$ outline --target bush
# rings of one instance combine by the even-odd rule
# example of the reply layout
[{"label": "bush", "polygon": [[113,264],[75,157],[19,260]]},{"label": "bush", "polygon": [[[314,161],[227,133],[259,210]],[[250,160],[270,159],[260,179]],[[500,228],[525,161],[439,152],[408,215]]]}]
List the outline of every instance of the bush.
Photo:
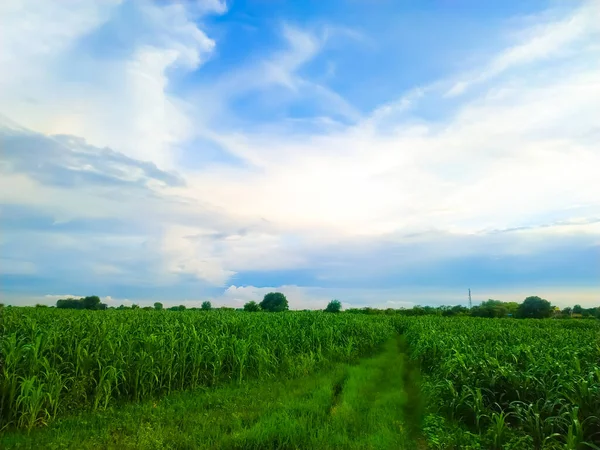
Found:
[{"label": "bush", "polygon": [[537,296],[531,296],[526,298],[522,304],[518,306],[517,313],[517,317],[522,318],[547,318],[551,316],[553,312],[553,308],[550,302]]},{"label": "bush", "polygon": [[210,301],[204,301],[201,306],[201,309],[207,311],[212,309],[212,306]]},{"label": "bush", "polygon": [[251,301],[245,304],[243,310],[249,312],[257,312],[261,309],[259,304],[254,301]]},{"label": "bush", "polygon": [[340,301],[335,299],[331,301],[330,301],[325,310],[325,312],[337,313],[341,311],[342,305]]},{"label": "bush", "polygon": [[154,305],[154,309],[157,310],[162,310],[163,308],[163,304],[159,302],[155,302]]},{"label": "bush", "polygon": [[263,300],[260,304],[261,309],[265,311],[274,312],[279,312],[284,311],[289,309],[287,299],[284,294],[277,292],[272,292],[265,295]]}]

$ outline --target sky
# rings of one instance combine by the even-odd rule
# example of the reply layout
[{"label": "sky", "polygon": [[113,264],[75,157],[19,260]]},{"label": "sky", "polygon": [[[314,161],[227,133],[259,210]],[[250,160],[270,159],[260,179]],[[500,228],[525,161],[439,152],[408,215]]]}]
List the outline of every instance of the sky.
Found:
[{"label": "sky", "polygon": [[600,3],[596,1],[363,0],[286,2],[278,0],[84,0],[3,0],[0,5],[0,301],[14,305],[49,304],[68,296],[99,295],[108,305],[153,304],[198,306],[202,301],[238,307],[271,291],[285,292],[293,309],[322,308],[335,297],[346,307],[409,307],[413,305],[466,304],[469,287],[475,303],[491,298],[516,302],[538,294],[558,305],[600,305]]}]

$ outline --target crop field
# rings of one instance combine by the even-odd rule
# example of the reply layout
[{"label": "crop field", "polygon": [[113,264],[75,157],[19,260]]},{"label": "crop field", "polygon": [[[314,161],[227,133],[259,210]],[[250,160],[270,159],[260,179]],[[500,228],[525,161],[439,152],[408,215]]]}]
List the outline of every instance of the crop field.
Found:
[{"label": "crop field", "polygon": [[[524,320],[422,317],[417,320],[404,319],[400,329],[409,344],[412,358],[419,362],[425,381],[422,388],[427,397],[429,410],[435,414],[426,418],[424,427],[432,430],[430,445],[435,448],[456,448],[469,445],[482,448],[567,449],[599,448],[600,442],[600,325],[599,321],[553,320]],[[462,429],[453,431],[451,427],[444,427],[449,423],[460,424]]]},{"label": "crop field", "polygon": [[254,313],[231,311],[157,311],[133,310],[84,311],[41,308],[5,308],[0,311],[0,448],[62,447],[83,448],[317,448],[386,448],[579,449],[600,447],[600,320],[494,319],[463,317],[376,315],[312,312]]}]

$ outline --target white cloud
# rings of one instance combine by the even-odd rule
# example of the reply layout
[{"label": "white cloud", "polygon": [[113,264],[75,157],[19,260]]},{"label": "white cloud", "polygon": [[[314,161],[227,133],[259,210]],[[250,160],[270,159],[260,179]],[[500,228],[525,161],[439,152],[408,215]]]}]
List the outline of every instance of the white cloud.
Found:
[{"label": "white cloud", "polygon": [[587,0],[582,6],[566,17],[558,17],[546,18],[547,14],[542,14],[539,18],[543,23],[536,23],[531,27],[519,33],[519,42],[501,52],[493,58],[486,68],[467,79],[456,82],[445,95],[452,97],[462,94],[472,85],[483,82],[516,67],[533,64],[541,61],[558,60],[584,52],[588,49],[594,50],[592,43],[600,37],[600,4],[595,0]]},{"label": "white cloud", "polygon": [[[196,69],[211,53],[215,44],[190,18],[188,10],[181,4],[156,5],[150,2],[137,2],[134,7],[139,8],[137,24],[129,23],[120,31],[126,42],[115,42],[114,55],[93,58],[93,43],[80,47],[80,37],[95,33],[103,33],[102,39],[113,39],[113,33],[98,28],[119,13],[119,2],[68,2],[26,2],[14,10],[0,10],[2,22],[10,25],[3,29],[0,44],[3,70],[0,76],[0,111],[28,128],[47,133],[81,135],[94,145],[107,146],[139,159],[152,161],[161,167],[173,169],[175,159],[175,145],[190,137],[193,125],[181,100],[169,93],[167,71]],[[208,1],[206,12],[223,10],[220,2]]]},{"label": "white cloud", "polygon": [[[104,146],[182,173],[186,186],[152,186],[143,192],[128,189],[118,192],[87,185],[74,189],[49,185],[22,173],[5,173],[0,180],[0,199],[5,204],[26,206],[51,214],[58,221],[119,218],[141,228],[135,240],[143,239],[162,259],[160,278],[174,280],[186,274],[222,287],[238,272],[305,268],[335,259],[335,253],[350,247],[360,258],[392,241],[411,244],[406,235],[422,233],[422,254],[405,253],[401,262],[391,255],[388,264],[405,265],[467,253],[493,251],[509,255],[524,247],[531,252],[536,246],[530,235],[549,237],[566,232],[564,222],[600,217],[599,147],[600,87],[600,48],[594,44],[598,36],[597,3],[589,2],[566,19],[537,22],[520,34],[519,41],[465,75],[411,90],[398,101],[391,100],[365,116],[335,91],[309,77],[303,69],[320,55],[335,34],[353,34],[328,27],[310,30],[288,25],[282,26],[283,49],[262,56],[213,82],[204,82],[192,96],[176,89],[174,73],[200,69],[217,44],[197,24],[198,15],[225,10],[224,2],[207,1],[193,10],[178,4],[138,3],[146,32],[133,28],[129,51],[100,59],[78,47],[82,37],[91,35],[117,11],[118,3],[46,4],[11,3],[0,10],[11,25],[0,32],[0,53],[5,69],[0,76],[0,111],[35,131],[80,135],[95,145]],[[322,128],[317,132],[296,129],[288,120],[274,120],[266,125],[238,121],[231,103],[247,94],[258,92],[265,98],[285,105],[299,98],[311,100]],[[241,160],[240,165],[210,164],[194,170],[178,162],[180,146],[197,137],[207,138]],[[296,286],[283,287],[296,304],[328,300],[333,291],[306,290]],[[241,302],[270,288],[230,287],[223,298]],[[532,230],[514,234],[512,243],[488,235],[489,230],[530,226]],[[568,232],[578,236],[585,229],[592,243],[600,233],[594,224],[571,225]],[[485,236],[463,250],[438,237],[451,235],[462,243],[467,235]],[[435,119],[420,117],[418,108],[423,100],[440,106]],[[117,273],[118,266],[103,260],[94,268],[102,277]],[[447,97],[449,83],[452,94],[463,93],[477,83],[481,89],[468,96]],[[82,242],[71,236],[63,244],[74,248]],[[42,38],[22,47],[37,31]],[[335,122],[340,115],[351,125]],[[57,22],[45,20],[56,15]]]}]

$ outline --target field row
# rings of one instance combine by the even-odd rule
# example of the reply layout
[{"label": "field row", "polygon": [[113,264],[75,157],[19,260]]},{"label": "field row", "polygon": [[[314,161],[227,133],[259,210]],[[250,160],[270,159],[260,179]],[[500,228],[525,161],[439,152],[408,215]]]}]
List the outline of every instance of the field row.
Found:
[{"label": "field row", "polygon": [[213,385],[232,380],[241,383],[248,378],[271,378],[275,376],[294,376],[312,371],[326,361],[349,361],[387,340],[395,333],[389,321],[374,321],[364,317],[305,312],[274,314],[252,314],[218,311],[208,313],[192,311],[175,315],[165,311],[84,311],[25,308],[4,308],[1,329],[1,351],[4,362],[0,376],[0,429],[7,426],[31,428],[65,412],[83,408],[102,409],[121,400],[138,401],[178,390]]},{"label": "field row", "polygon": [[127,402],[139,402],[180,390],[234,383],[240,385],[249,379],[274,381],[306,375],[330,362],[348,362],[372,353],[399,333],[412,361],[402,374],[421,374],[421,389],[413,380],[406,403],[416,411],[425,403],[426,414],[421,424],[431,448],[547,449],[562,448],[600,448],[600,321],[487,319],[468,317],[406,317],[394,315],[328,314],[321,312],[250,313],[230,311],[187,311],[175,314],[164,311],[84,311],[31,308],[5,308],[0,325],[2,368],[0,375],[0,428],[32,428],[72,411],[104,409]]},{"label": "field row", "polygon": [[[600,447],[600,322],[594,321],[526,320],[422,317],[417,320],[405,320],[400,323],[400,329],[409,344],[412,356],[420,365],[424,380],[422,389],[427,398],[429,410],[439,415],[430,417],[425,425],[438,432],[441,440],[440,448],[481,444],[485,448],[501,448],[505,445],[512,449],[570,448],[575,449]],[[463,426],[455,433],[442,425],[446,421]]]}]

